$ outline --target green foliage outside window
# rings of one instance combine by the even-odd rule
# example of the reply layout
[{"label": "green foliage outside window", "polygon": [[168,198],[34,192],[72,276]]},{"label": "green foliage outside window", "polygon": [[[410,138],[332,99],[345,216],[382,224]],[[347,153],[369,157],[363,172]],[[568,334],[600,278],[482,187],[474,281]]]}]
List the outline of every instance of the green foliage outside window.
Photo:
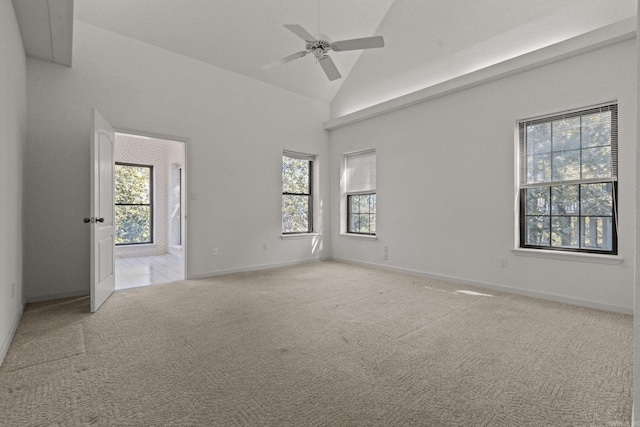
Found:
[{"label": "green foliage outside window", "polygon": [[617,164],[616,118],[617,108],[613,106],[567,117],[559,117],[522,124],[524,170],[522,176],[522,246],[531,247],[594,251],[614,253],[616,242],[615,228],[617,181],[615,168]]},{"label": "green foliage outside window", "polygon": [[285,155],[282,162],[282,184],[283,188],[282,207],[282,233],[308,233],[312,231],[311,198],[311,185],[312,161],[307,159],[292,158]]},{"label": "green foliage outside window", "polygon": [[116,245],[152,243],[152,166],[115,164],[115,222],[116,228],[115,239]]}]

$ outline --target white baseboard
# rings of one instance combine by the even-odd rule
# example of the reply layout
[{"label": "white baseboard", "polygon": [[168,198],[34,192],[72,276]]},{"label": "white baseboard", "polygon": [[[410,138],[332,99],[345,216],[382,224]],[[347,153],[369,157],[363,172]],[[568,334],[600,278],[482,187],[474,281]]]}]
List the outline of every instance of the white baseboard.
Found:
[{"label": "white baseboard", "polygon": [[607,311],[633,315],[633,308],[624,307],[585,300],[558,295],[545,293],[484,282],[477,281],[451,276],[435,274],[422,271],[390,266],[381,264],[359,261],[345,258],[335,257],[330,258],[335,261],[376,268],[440,280],[465,285],[488,289],[535,298],[575,305]]},{"label": "white baseboard", "polygon": [[327,257],[325,258],[313,258],[291,261],[276,263],[264,264],[242,267],[232,269],[220,270],[213,272],[192,275],[187,279],[194,279],[194,280],[217,276],[243,272],[255,271],[304,264],[321,261],[326,261],[332,259]]},{"label": "white baseboard", "polygon": [[88,296],[89,292],[86,290],[82,290],[76,291],[67,292],[52,294],[43,295],[28,297],[26,303],[33,303],[52,300],[59,299],[75,297],[84,296]]},{"label": "white baseboard", "polygon": [[4,361],[6,355],[14,337],[23,314],[26,304],[24,303],[17,314],[12,323],[9,334],[5,338],[2,343],[0,347],[0,368]]}]

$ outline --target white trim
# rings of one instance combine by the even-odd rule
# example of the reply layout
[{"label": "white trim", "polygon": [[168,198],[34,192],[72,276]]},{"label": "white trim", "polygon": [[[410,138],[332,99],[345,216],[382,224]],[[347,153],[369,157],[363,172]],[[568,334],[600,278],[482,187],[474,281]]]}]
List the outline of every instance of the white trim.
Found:
[{"label": "white trim", "polygon": [[28,297],[26,301],[28,303],[33,303],[58,299],[89,296],[89,290],[88,289],[84,290],[67,292],[52,294],[43,295]]},{"label": "white trim", "polygon": [[593,263],[616,265],[624,264],[624,258],[616,255],[596,254],[581,252],[559,251],[539,249],[518,248],[514,248],[510,251],[515,255],[519,256],[534,257],[569,261]]},{"label": "white trim", "polygon": [[572,38],[519,56],[472,72],[426,88],[377,104],[349,114],[328,120],[324,124],[325,130],[332,130],[425,102],[475,87],[493,81],[526,71],[621,42],[632,39],[636,36],[637,24],[637,16],[624,20]]},{"label": "white trim", "polygon": [[339,257],[332,257],[331,260],[352,264],[359,265],[418,276],[431,278],[458,284],[478,287],[513,294],[568,304],[576,305],[601,310],[620,313],[629,315],[633,315],[633,308],[595,302],[564,296],[533,291],[506,286],[472,280],[451,276],[434,274],[421,271],[390,266],[374,263],[358,261]]},{"label": "white trim", "polygon": [[283,150],[283,156],[286,157],[302,160],[313,161],[315,161],[317,155],[304,153],[288,150],[284,149],[286,150]]},{"label": "white trim", "polygon": [[9,333],[0,347],[0,367],[2,367],[4,361],[9,348],[12,342],[19,325],[21,319],[25,309],[26,303],[23,303],[19,311],[13,321],[10,328]]},{"label": "white trim", "polygon": [[377,239],[377,235],[371,235],[354,233],[350,233],[344,232],[346,233],[340,233],[340,236],[343,237],[360,239],[371,240],[375,240]]},{"label": "white trim", "polygon": [[316,262],[328,260],[330,258],[308,258],[310,259],[305,259],[293,261],[276,263],[255,265],[251,266],[224,270],[220,270],[213,272],[198,274],[190,276],[189,280],[205,279],[206,278],[236,273],[270,269],[275,268],[291,266]]},{"label": "white trim", "polygon": [[321,234],[316,232],[313,232],[309,233],[300,233],[282,234],[281,237],[282,240],[297,239],[310,238],[314,238],[322,236],[321,235]]}]

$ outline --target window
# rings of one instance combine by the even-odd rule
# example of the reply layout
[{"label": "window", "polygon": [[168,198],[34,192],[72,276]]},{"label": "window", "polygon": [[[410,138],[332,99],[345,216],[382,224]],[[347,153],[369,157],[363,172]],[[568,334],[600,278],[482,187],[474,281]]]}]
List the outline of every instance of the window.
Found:
[{"label": "window", "polygon": [[153,230],[152,181],[153,171],[152,166],[116,163],[115,168],[115,216],[116,234],[115,239],[116,245],[124,245],[152,243]]},{"label": "window", "polygon": [[520,222],[520,246],[524,248],[548,249],[594,253],[617,254],[617,104],[611,104],[549,117],[521,122],[519,126],[520,140]]},{"label": "window", "polygon": [[312,199],[312,182],[314,157],[309,155],[285,151],[283,155],[282,164],[282,234],[309,233],[313,232],[312,210],[313,206]]},{"label": "window", "polygon": [[347,233],[370,235],[376,235],[376,171],[375,150],[371,150],[362,152],[349,154],[345,155],[346,200],[347,204]]}]

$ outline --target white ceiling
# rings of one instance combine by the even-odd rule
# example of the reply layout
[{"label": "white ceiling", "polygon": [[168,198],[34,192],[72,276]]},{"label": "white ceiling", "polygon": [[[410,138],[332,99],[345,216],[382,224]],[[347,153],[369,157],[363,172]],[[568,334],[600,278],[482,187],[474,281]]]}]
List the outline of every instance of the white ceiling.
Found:
[{"label": "white ceiling", "polygon": [[[282,24],[300,24],[312,34],[326,34],[334,41],[373,35],[393,0],[276,0],[191,0],[187,1],[167,0],[76,0],[75,18],[92,25],[119,33],[283,88],[329,103],[344,80],[329,82],[314,57],[310,55],[274,69],[264,70],[262,66],[304,49],[304,41],[285,28]],[[357,60],[361,51],[335,53],[331,55],[342,75],[346,76]]]},{"label": "white ceiling", "polygon": [[336,117],[414,92],[471,72],[635,16],[638,9],[637,0],[396,0],[377,30],[385,36],[386,48],[364,53],[343,83],[338,94],[332,99],[331,114]]},{"label": "white ceiling", "polygon": [[[73,4],[73,0],[14,0],[18,16],[35,3],[71,3],[75,19],[108,30],[322,101],[343,112],[354,108],[345,104],[347,98],[369,105],[425,87],[499,61],[620,21],[637,14],[637,0],[306,0],[80,0]],[[343,78],[330,83],[312,55],[266,71],[262,66],[304,49],[304,42],[281,25],[300,24],[313,34],[327,34],[333,41],[377,35],[385,36],[385,48],[331,54]],[[32,27],[30,31],[43,37],[46,31]],[[32,12],[43,17],[41,9]],[[23,32],[26,47],[29,37]]]}]

